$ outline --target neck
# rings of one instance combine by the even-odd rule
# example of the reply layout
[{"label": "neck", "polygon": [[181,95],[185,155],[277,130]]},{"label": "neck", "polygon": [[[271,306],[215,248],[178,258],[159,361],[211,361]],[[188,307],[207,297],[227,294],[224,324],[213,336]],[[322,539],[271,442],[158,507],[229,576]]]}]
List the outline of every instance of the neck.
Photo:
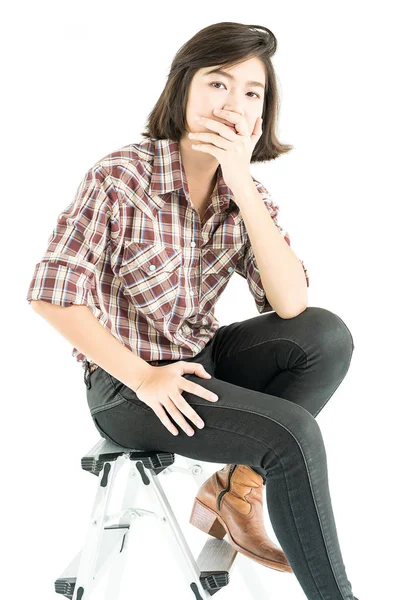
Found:
[{"label": "neck", "polygon": [[183,135],[179,143],[179,147],[181,155],[181,159],[188,184],[190,183],[193,189],[199,192],[202,191],[206,193],[209,189],[211,194],[216,182],[217,172],[219,164],[216,158],[211,155],[194,150],[190,147],[193,142]]}]

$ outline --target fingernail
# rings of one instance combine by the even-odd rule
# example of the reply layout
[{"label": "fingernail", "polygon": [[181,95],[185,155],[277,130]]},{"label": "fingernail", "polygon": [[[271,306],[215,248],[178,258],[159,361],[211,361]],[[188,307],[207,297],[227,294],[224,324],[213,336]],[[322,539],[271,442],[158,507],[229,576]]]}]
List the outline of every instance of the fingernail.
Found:
[{"label": "fingernail", "polygon": [[216,401],[219,399],[217,395],[213,395],[213,400]]}]

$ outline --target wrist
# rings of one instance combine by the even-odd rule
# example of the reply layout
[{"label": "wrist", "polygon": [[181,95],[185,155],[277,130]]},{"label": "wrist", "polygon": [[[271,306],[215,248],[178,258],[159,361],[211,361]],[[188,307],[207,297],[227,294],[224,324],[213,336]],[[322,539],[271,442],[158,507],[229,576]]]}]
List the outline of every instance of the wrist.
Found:
[{"label": "wrist", "polygon": [[134,369],[135,377],[130,388],[136,393],[139,388],[143,383],[151,375],[155,368],[155,367],[149,364],[142,359],[140,359],[144,364],[138,368]]},{"label": "wrist", "polygon": [[233,194],[238,197],[247,193],[251,193],[256,187],[253,179],[251,177],[249,178],[242,178],[240,182],[240,185],[239,183],[230,188]]}]

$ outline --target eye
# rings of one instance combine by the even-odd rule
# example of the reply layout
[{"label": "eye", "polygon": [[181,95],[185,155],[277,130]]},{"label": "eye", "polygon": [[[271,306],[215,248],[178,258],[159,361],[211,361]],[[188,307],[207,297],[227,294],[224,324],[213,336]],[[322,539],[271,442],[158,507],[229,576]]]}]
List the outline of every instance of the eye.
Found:
[{"label": "eye", "polygon": [[[209,85],[213,86],[214,84],[225,85],[221,82],[213,82]],[[258,98],[260,98],[260,95],[254,92],[247,92],[253,94]],[[221,89],[219,88],[213,88],[216,89]]]}]

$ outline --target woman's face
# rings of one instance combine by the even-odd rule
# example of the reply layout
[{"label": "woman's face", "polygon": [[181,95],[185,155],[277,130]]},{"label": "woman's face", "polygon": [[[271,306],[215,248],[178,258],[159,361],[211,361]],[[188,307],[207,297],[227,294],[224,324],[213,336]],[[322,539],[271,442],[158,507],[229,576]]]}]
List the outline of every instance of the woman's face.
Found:
[{"label": "woman's face", "polygon": [[[230,110],[245,116],[250,136],[253,131],[257,118],[262,116],[266,81],[265,66],[256,56],[234,67],[220,67],[229,75],[224,75],[220,73],[207,73],[219,66],[202,68],[195,73],[189,88],[186,116],[188,127],[188,132],[210,132],[211,130],[197,123],[193,118],[197,115],[225,123],[225,118],[219,117],[212,112],[216,108]],[[261,83],[259,87],[255,82]]]}]

